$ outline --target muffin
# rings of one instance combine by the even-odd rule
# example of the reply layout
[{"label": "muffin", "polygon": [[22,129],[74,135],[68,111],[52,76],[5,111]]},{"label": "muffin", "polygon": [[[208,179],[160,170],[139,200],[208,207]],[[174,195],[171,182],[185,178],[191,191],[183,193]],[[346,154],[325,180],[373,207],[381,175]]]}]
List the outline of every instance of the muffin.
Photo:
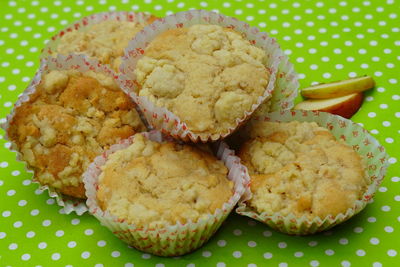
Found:
[{"label": "muffin", "polygon": [[186,124],[188,130],[196,134],[219,135],[237,127],[239,121],[244,119],[255,107],[265,92],[270,79],[270,70],[266,67],[268,59],[266,52],[262,49],[255,46],[240,33],[230,28],[214,25],[198,25],[188,27],[169,29],[156,36],[145,49],[134,70],[138,85],[136,93],[140,96],[144,96],[157,106],[166,108]]},{"label": "muffin", "polygon": [[[52,56],[56,56],[58,54],[67,55],[71,53],[79,54],[83,54],[89,57],[97,59],[101,64],[109,64],[117,72],[121,62],[121,58],[124,54],[124,50],[127,46],[129,41],[144,27],[158,18],[154,16],[142,14],[145,20],[123,20],[124,16],[113,18],[111,13],[109,14],[105,13],[103,14],[97,14],[82,19],[84,27],[64,31],[59,40],[58,43],[52,52]],[[98,15],[101,21],[94,21],[88,25],[87,24],[91,17]],[[105,16],[103,19],[101,15]]]},{"label": "muffin", "polygon": [[136,134],[132,145],[110,155],[106,163],[101,168],[102,172],[99,178],[98,184],[97,199],[102,210],[107,211],[111,214],[125,221],[138,227],[160,228],[179,223],[195,222],[201,219],[206,219],[209,214],[213,214],[217,208],[221,208],[223,204],[229,200],[233,193],[233,183],[227,179],[227,169],[222,161],[220,161],[210,153],[188,145],[181,145],[174,143],[160,143],[149,140],[140,134]]},{"label": "muffin", "polygon": [[248,177],[244,167],[239,160],[223,143],[217,146],[218,153],[215,157],[205,145],[201,147],[167,142],[161,136],[160,132],[153,131],[149,133],[136,134],[118,144],[114,145],[104,153],[96,158],[84,175],[84,180],[89,210],[102,224],[107,227],[119,238],[133,247],[146,252],[162,256],[178,256],[190,252],[204,244],[218,229],[242,195],[248,182]]},{"label": "muffin", "polygon": [[323,219],[329,216],[335,217],[339,214],[343,214],[354,205],[355,201],[361,199],[369,183],[361,157],[350,146],[338,141],[327,129],[320,127],[315,122],[303,122],[293,121],[288,123],[270,122],[261,122],[253,124],[249,140],[245,142],[240,150],[239,156],[250,173],[252,198],[246,203],[257,212],[271,214],[278,213],[283,216],[291,214],[298,218],[305,217],[310,220],[316,217]]},{"label": "muffin", "polygon": [[64,194],[78,198],[85,198],[84,188],[81,175],[95,157],[109,147],[110,145],[145,129],[132,101],[116,84],[113,78],[104,74],[91,71],[82,73],[75,70],[53,70],[43,73],[40,83],[36,86],[31,94],[23,97],[28,97],[27,101],[17,104],[12,117],[10,117],[7,132],[8,137],[16,147],[22,159],[27,162],[29,168],[34,170],[34,179]]}]

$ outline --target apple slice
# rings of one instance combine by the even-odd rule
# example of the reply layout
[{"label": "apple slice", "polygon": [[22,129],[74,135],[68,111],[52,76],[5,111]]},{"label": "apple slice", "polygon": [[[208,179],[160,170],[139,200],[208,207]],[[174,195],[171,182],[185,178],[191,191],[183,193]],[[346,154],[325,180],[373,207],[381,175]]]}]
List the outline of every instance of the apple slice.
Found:
[{"label": "apple slice", "polygon": [[347,95],[364,91],[374,87],[375,83],[372,77],[368,76],[361,76],[363,77],[358,77],[346,80],[338,81],[333,82],[329,83],[320,84],[302,89],[301,92],[302,96],[307,97],[305,98],[321,99],[337,97]]},{"label": "apple slice", "polygon": [[294,108],[295,109],[310,110],[314,110],[323,111],[342,116],[349,119],[353,114],[357,112],[361,105],[363,100],[363,93],[356,93],[352,94],[335,98],[325,99],[317,99],[306,100],[297,104]]}]

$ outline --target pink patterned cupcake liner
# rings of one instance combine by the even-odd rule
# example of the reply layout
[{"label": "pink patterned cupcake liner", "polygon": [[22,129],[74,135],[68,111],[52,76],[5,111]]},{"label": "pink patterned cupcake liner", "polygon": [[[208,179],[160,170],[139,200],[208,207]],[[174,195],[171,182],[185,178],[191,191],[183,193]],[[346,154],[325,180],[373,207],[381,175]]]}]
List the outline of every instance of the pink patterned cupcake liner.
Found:
[{"label": "pink patterned cupcake liner", "polygon": [[[206,219],[201,219],[196,222],[188,222],[184,224],[179,223],[158,229],[154,229],[146,227],[137,227],[133,224],[129,224],[106,211],[102,211],[97,202],[96,196],[98,184],[98,178],[101,173],[101,166],[105,164],[109,155],[132,144],[135,141],[133,136],[112,146],[101,155],[97,157],[84,174],[84,180],[89,210],[101,223],[112,231],[118,238],[139,250],[150,253],[162,256],[176,256],[188,253],[202,246],[219,228],[222,223],[227,217],[249,185],[249,177],[246,168],[240,164],[240,159],[223,143],[216,145],[216,154],[218,158],[224,162],[229,171],[227,178],[234,182],[234,192],[231,198]],[[165,140],[160,132],[156,131],[141,134],[152,141],[161,142]]]},{"label": "pink patterned cupcake liner", "polygon": [[314,111],[293,110],[287,111],[276,112],[255,118],[256,120],[260,120],[276,122],[288,122],[296,120],[302,122],[315,122],[320,126],[326,128],[339,140],[343,141],[350,146],[361,156],[365,163],[366,168],[366,172],[370,181],[367,189],[359,200],[355,201],[354,205],[344,213],[324,218],[317,218],[310,220],[304,217],[300,218],[296,217],[292,214],[285,216],[278,213],[269,214],[265,212],[260,214],[245,203],[253,196],[248,186],[246,191],[239,203],[236,212],[241,215],[247,216],[264,223],[277,230],[288,234],[299,235],[306,235],[326,230],[336,225],[349,219],[364,209],[366,205],[370,202],[384,177],[388,166],[388,157],[383,146],[361,126],[347,119],[324,112]]}]

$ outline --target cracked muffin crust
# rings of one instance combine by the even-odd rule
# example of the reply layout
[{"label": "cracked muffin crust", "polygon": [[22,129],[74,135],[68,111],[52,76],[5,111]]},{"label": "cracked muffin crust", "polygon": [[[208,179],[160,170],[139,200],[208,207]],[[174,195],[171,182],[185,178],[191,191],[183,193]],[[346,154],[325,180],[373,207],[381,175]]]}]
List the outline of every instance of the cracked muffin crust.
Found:
[{"label": "cracked muffin crust", "polygon": [[150,15],[145,24],[139,22],[112,20],[108,20],[85,27],[83,30],[74,30],[70,32],[66,32],[61,38],[59,43],[56,48],[55,54],[61,54],[66,55],[71,53],[80,54],[84,54],[92,58],[98,59],[100,63],[109,64],[117,72],[121,62],[121,58],[124,54],[124,49],[128,46],[128,42],[145,26],[151,23],[158,18]]},{"label": "cracked muffin crust", "polygon": [[237,126],[236,120],[244,117],[246,112],[251,111],[252,106],[265,91],[269,80],[269,73],[265,66],[267,58],[264,50],[254,46],[240,34],[230,29],[215,25],[194,25],[187,28],[179,28],[166,31],[158,36],[146,47],[143,57],[138,60],[137,65],[134,71],[138,84],[138,94],[149,98],[156,106],[165,107],[187,124],[189,130],[198,133],[219,134]]},{"label": "cracked muffin crust", "polygon": [[85,198],[84,188],[81,176],[92,160],[105,149],[118,141],[145,129],[131,99],[119,88],[111,77],[90,71],[83,74],[71,70],[69,71],[51,71],[45,75],[33,94],[29,95],[29,100],[17,108],[8,129],[8,136],[17,146],[18,151],[22,153],[22,158],[34,172],[34,177],[42,184],[55,188],[64,194],[80,198]]},{"label": "cracked muffin crust", "polygon": [[179,222],[183,224],[190,221],[195,222],[214,213],[217,208],[222,208],[223,204],[228,201],[233,194],[233,182],[229,181],[227,177],[228,171],[223,162],[214,157],[210,152],[188,145],[182,145],[174,143],[159,143],[149,140],[140,134],[135,134],[133,143],[129,147],[117,151],[110,155],[105,163],[101,168],[102,172],[99,177],[98,183],[97,200],[101,209],[109,212],[113,215],[138,227],[161,228],[170,225],[174,225]]},{"label": "cracked muffin crust", "polygon": [[239,153],[244,165],[248,168],[251,179],[251,187],[252,197],[247,204],[260,213],[264,212],[271,214],[278,212],[284,216],[292,214],[299,218],[303,216],[310,219],[317,217],[324,218],[329,215],[335,216],[346,211],[354,205],[355,201],[360,199],[367,188],[369,182],[365,173],[361,157],[349,146],[338,141],[327,129],[320,127],[315,123],[293,121],[288,123],[253,121],[249,131],[249,138],[242,147]]}]

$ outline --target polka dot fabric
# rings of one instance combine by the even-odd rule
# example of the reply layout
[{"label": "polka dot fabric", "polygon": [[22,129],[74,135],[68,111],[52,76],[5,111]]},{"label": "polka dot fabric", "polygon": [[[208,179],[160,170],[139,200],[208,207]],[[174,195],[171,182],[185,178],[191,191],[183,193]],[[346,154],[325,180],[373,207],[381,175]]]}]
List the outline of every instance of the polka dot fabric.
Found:
[{"label": "polka dot fabric", "polygon": [[23,164],[15,160],[16,155],[8,150],[10,144],[3,139],[4,131],[0,132],[0,260],[2,266],[217,266],[394,266],[400,261],[400,168],[398,148],[400,140],[400,77],[400,29],[398,24],[400,13],[398,0],[366,1],[288,1],[280,0],[258,1],[242,1],[234,0],[202,2],[171,0],[161,1],[149,0],[121,1],[101,0],[95,1],[71,0],[36,0],[27,2],[3,0],[0,12],[0,107],[0,122],[4,122],[18,96],[26,87],[38,67],[40,51],[51,36],[72,22],[92,13],[125,10],[151,12],[158,17],[193,8],[212,10],[244,20],[277,38],[280,45],[295,66],[302,87],[318,82],[327,82],[365,74],[372,75],[376,81],[376,89],[367,92],[363,106],[352,120],[361,124],[385,146],[390,157],[388,172],[372,203],[362,212],[347,222],[321,234],[304,237],[289,236],[281,234],[254,220],[232,214],[213,238],[204,246],[192,254],[175,258],[162,258],[140,252],[128,247],[89,215],[64,214],[55,201],[30,181],[32,174],[26,171]]}]

